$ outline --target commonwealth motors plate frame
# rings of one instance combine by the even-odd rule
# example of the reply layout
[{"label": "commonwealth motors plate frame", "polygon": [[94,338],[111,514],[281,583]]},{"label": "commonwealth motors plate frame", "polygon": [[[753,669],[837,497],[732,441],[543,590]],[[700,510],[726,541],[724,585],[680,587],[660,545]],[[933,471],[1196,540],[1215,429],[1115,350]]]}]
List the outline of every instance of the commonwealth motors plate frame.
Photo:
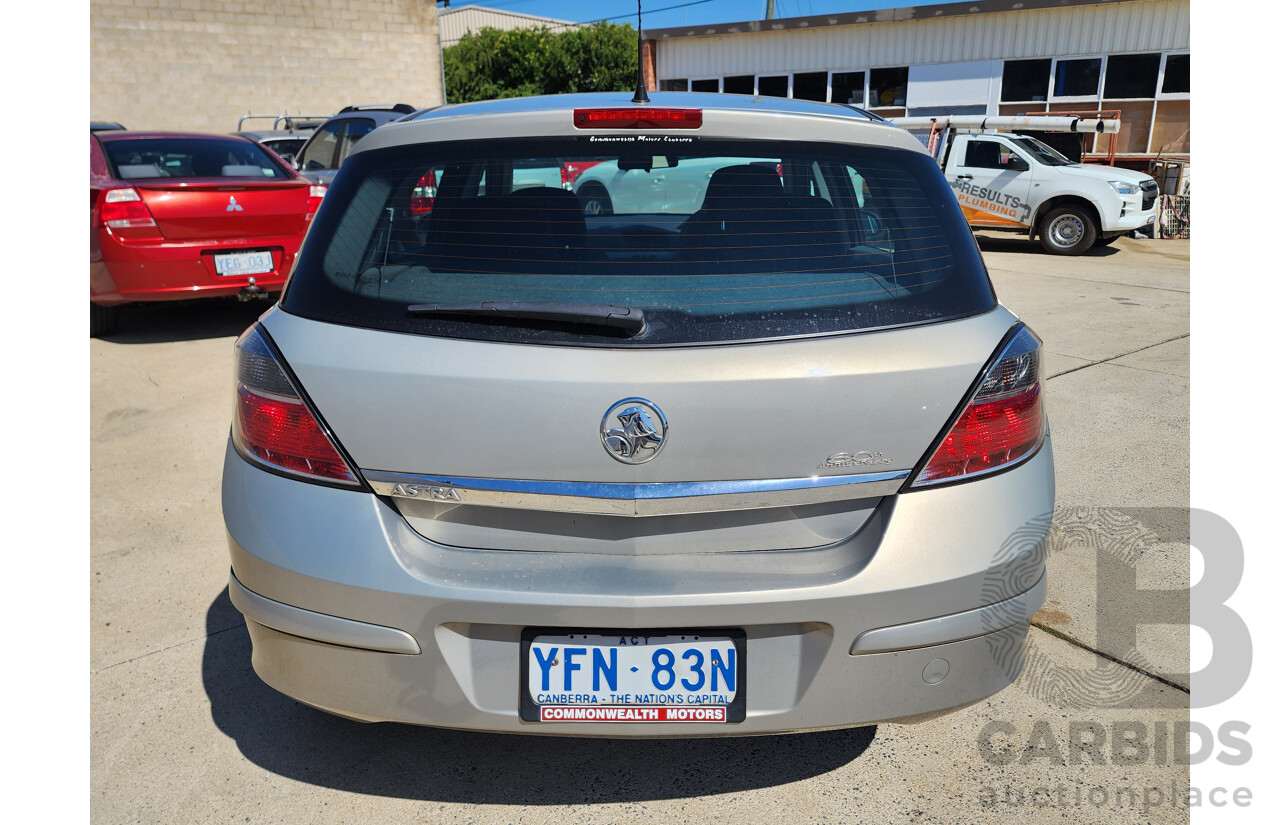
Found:
[{"label": "commonwealth motors plate frame", "polygon": [[[540,705],[534,701],[528,687],[531,648],[534,639],[540,636],[560,636],[578,634],[632,636],[640,635],[651,636],[692,635],[725,637],[731,640],[736,650],[736,672],[737,690],[731,703],[725,707],[727,712],[725,723],[732,724],[745,722],[747,689],[746,674],[746,632],[741,628],[617,628],[551,627],[525,627],[521,633],[519,680],[519,715],[522,722],[545,725],[540,716]],[[631,708],[648,707],[671,707],[698,708],[696,705],[624,705],[619,707]]]}]

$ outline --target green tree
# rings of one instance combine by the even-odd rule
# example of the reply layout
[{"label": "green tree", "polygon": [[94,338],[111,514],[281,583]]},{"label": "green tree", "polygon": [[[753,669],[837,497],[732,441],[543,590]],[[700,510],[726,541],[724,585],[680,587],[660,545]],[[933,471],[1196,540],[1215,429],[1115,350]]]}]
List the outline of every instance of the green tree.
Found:
[{"label": "green tree", "polygon": [[628,24],[599,23],[565,31],[552,31],[545,28],[505,30],[486,28],[477,33],[467,33],[460,41],[443,52],[447,96],[450,103],[559,93],[632,90],[635,84],[637,61],[635,30]]}]

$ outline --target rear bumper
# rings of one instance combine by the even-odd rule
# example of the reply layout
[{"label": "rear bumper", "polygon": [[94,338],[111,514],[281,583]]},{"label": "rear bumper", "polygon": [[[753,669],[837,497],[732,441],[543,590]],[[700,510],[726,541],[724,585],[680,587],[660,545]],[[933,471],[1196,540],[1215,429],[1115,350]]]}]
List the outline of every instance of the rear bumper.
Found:
[{"label": "rear bumper", "polygon": [[265,292],[277,292],[283,289],[302,239],[301,235],[242,239],[144,243],[121,241],[104,228],[96,230],[98,254],[91,256],[90,271],[91,301],[103,305],[140,301],[186,300],[194,298],[232,296],[249,286],[249,276],[217,276],[213,263],[214,253],[244,251],[271,250],[274,267],[271,272],[251,276],[256,286]]},{"label": "rear bumper", "polygon": [[[245,615],[253,646],[253,666],[264,682],[301,701],[348,717],[490,731],[614,737],[744,735],[851,726],[927,714],[970,703],[1004,688],[1018,676],[1030,616],[1043,600],[1043,539],[1053,504],[1053,466],[1048,441],[1033,459],[1013,470],[979,481],[890,497],[881,518],[866,528],[883,532],[868,554],[865,543],[846,542],[814,550],[633,557],[544,552],[478,551],[435,545],[412,531],[390,505],[371,495],[291,481],[254,468],[228,447],[222,497],[232,559],[231,599]],[[747,720],[736,724],[527,723],[518,718],[520,633],[528,626],[609,628],[736,627],[746,632]]]}]

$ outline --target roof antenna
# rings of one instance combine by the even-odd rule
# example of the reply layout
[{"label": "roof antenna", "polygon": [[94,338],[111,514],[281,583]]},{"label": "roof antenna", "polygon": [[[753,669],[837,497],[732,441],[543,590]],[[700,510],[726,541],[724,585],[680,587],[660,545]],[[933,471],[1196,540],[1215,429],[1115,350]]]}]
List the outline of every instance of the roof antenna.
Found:
[{"label": "roof antenna", "polygon": [[637,0],[637,81],[635,93],[631,102],[635,104],[645,104],[650,103],[645,84],[643,66],[643,48],[641,6],[642,0]]}]

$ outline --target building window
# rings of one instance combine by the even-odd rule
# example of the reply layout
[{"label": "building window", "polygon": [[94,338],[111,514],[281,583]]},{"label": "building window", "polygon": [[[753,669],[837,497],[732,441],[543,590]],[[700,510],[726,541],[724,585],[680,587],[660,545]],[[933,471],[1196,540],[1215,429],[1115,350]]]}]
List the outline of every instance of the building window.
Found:
[{"label": "building window", "polygon": [[1149,151],[1164,154],[1190,152],[1190,100],[1160,100],[1157,104]]},{"label": "building window", "polygon": [[1101,58],[1089,58],[1085,59],[1060,60],[1056,63],[1053,90],[1054,97],[1097,97],[1101,70]]},{"label": "building window", "polygon": [[832,102],[860,106],[864,105],[865,85],[865,72],[834,72],[831,76]]},{"label": "building window", "polygon": [[757,77],[757,84],[758,94],[762,96],[767,96],[780,97],[784,98],[788,97],[789,77],[785,75],[779,76],[761,76]]},{"label": "building window", "polygon": [[[1103,100],[1101,108],[1105,110],[1118,110],[1122,126],[1116,137],[1116,152],[1122,154],[1140,154],[1148,151],[1155,104],[1154,100]],[[1100,138],[1095,145],[1100,150],[1109,145]]]},{"label": "building window", "polygon": [[1004,61],[1003,76],[1001,91],[1001,101],[1015,102],[1020,101],[1038,102],[1045,101],[1047,97],[1052,63],[1052,59],[1035,59],[1037,60]]},{"label": "building window", "polygon": [[908,67],[874,69],[870,70],[870,103],[871,107],[905,106],[907,93],[908,73]]},{"label": "building window", "polygon": [[1166,58],[1163,81],[1161,88],[1161,94],[1186,94],[1190,93],[1189,54],[1170,54]]},{"label": "building window", "polygon": [[1033,137],[1059,152],[1073,162],[1080,163],[1086,151],[1085,143],[1086,139],[1092,140],[1093,136],[1075,133],[1037,132],[1015,132],[1018,134]]},{"label": "building window", "polygon": [[827,101],[827,72],[809,72],[807,73],[798,73],[794,75],[792,85],[792,96],[797,99],[816,101]]},{"label": "building window", "polygon": [[1104,90],[1104,97],[1111,99],[1126,98],[1151,98],[1155,97],[1161,57],[1160,53],[1146,54],[1117,55],[1108,57]]},{"label": "building window", "polygon": [[662,82],[662,91],[676,91],[683,92],[688,90],[688,79],[667,79]]},{"label": "building window", "polygon": [[1190,153],[1190,56],[1186,53],[1166,54],[1152,128],[1149,152],[1162,154]]},{"label": "building window", "polygon": [[719,78],[711,78],[709,79],[694,79],[691,84],[693,92],[720,92],[720,83]]},{"label": "building window", "polygon": [[756,92],[754,84],[755,80],[754,75],[746,75],[744,76],[730,76],[724,78],[723,91],[729,94],[741,94],[752,95]]}]

